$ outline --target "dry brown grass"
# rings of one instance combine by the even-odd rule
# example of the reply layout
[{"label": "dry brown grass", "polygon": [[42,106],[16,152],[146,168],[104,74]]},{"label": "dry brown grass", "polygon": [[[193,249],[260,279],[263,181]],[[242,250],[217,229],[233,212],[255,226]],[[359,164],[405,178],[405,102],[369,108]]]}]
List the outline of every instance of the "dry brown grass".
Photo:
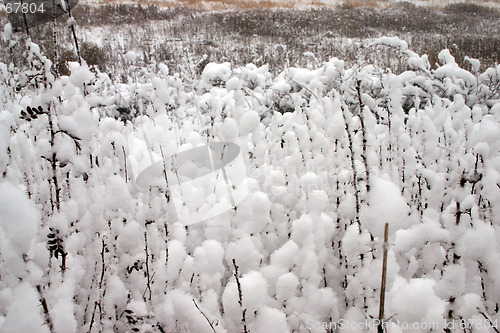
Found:
[{"label": "dry brown grass", "polygon": [[[197,9],[222,10],[231,9],[239,9],[243,10],[256,9],[268,9],[285,8],[289,9],[296,8],[311,8],[326,7],[331,8],[341,6],[354,8],[373,7],[392,7],[397,3],[393,0],[325,0],[325,3],[321,0],[289,0],[285,1],[281,0],[177,0],[173,1],[157,0],[81,0],[82,3],[107,4],[120,4],[131,3],[141,5],[155,5],[159,7],[185,7]],[[451,2],[450,0],[439,2],[435,0],[418,0],[418,4],[433,8],[440,8]],[[478,4],[499,6],[500,0],[475,0]],[[459,2],[472,3],[476,3],[471,0],[459,0]]]},{"label": "dry brown grass", "polygon": [[[370,7],[374,7],[376,8],[380,6],[380,4],[382,1],[378,0],[346,0],[343,5],[346,6],[355,7],[353,8]],[[386,1],[384,1],[384,2],[388,2]]]},{"label": "dry brown grass", "polygon": [[[254,1],[241,0],[178,0],[174,2],[153,0],[93,0],[92,3],[101,4],[116,4],[131,3],[143,5],[155,5],[161,7],[175,7],[180,6],[199,9],[219,10],[236,9],[244,10],[255,9],[268,9],[285,8],[289,9],[298,8],[327,7],[336,7],[344,2],[341,0],[325,3],[320,0],[294,0],[285,2],[280,0],[252,0]],[[353,1],[353,6],[358,7],[375,6],[378,2],[374,0],[348,0],[349,2]],[[362,4],[366,2],[366,5]]]}]

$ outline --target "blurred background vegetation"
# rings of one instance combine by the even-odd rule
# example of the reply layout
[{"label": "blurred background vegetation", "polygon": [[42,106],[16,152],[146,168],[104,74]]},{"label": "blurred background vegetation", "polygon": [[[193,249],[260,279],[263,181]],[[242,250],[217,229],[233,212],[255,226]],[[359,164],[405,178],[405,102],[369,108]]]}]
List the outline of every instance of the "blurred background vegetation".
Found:
[{"label": "blurred background vegetation", "polygon": [[[278,72],[288,66],[304,66],[315,67],[333,56],[351,63],[370,63],[399,72],[405,70],[405,63],[390,49],[375,49],[367,47],[374,38],[382,36],[397,36],[407,41],[411,49],[421,54],[427,54],[433,67],[437,62],[437,53],[447,47],[460,65],[469,66],[464,60],[465,56],[481,59],[482,68],[500,63],[500,10],[469,3],[451,4],[441,8],[427,8],[404,2],[387,7],[363,7],[349,1],[335,8],[297,9],[262,9],[211,11],[182,7],[165,8],[153,5],[111,4],[94,6],[81,3],[72,10],[77,23],[76,30],[82,56],[89,65],[94,65],[101,71],[118,76],[132,64],[138,67],[165,63],[174,71],[183,69],[189,63],[193,69],[207,56],[210,62],[231,61],[235,66],[252,62],[258,66],[267,64],[272,72]],[[50,23],[30,29],[32,40],[40,45],[47,56],[55,58],[54,47],[58,50],[58,69],[60,74],[68,74],[67,61],[77,61],[72,36],[66,26],[66,18],[60,17],[56,25]],[[25,49],[22,42],[9,48],[0,49],[0,59],[22,59],[20,55]],[[129,51],[136,53],[137,57],[133,62],[125,55]],[[24,37],[21,32],[14,35],[19,41]],[[56,44],[53,37],[54,28],[57,34]],[[2,23],[7,22],[3,14]]]}]

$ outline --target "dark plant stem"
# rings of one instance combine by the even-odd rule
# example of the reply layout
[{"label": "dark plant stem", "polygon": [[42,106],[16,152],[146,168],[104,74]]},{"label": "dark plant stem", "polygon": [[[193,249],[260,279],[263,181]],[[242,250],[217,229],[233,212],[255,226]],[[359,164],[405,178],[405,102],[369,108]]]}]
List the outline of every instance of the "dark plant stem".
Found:
[{"label": "dark plant stem", "polygon": [[243,331],[244,333],[248,333],[248,331],[246,323],[246,313],[247,309],[243,309],[242,298],[242,291],[240,282],[239,278],[238,267],[234,258],[233,257],[232,261],[235,271],[234,275],[236,280],[238,292],[238,298],[239,296],[238,305],[239,303],[241,310],[242,308],[242,317]]},{"label": "dark plant stem", "polygon": [[488,316],[482,311],[478,312],[489,322],[490,326],[496,333],[500,333],[500,332],[497,327],[496,324],[494,324]]},{"label": "dark plant stem", "polygon": [[51,333],[55,332],[54,331],[54,329],[52,321],[50,317],[49,309],[45,298],[43,295],[41,286],[37,284],[36,288],[39,294],[40,298],[39,300],[42,306],[43,312],[44,312],[45,320],[48,326]]},{"label": "dark plant stem", "polygon": [[58,182],[57,173],[57,157],[55,147],[55,136],[56,132],[54,129],[54,125],[52,119],[52,108],[55,112],[55,108],[52,102],[49,106],[48,119],[49,123],[50,139],[50,143],[52,151],[52,156],[50,160],[51,165],[53,174],[52,178],[52,182],[54,186],[55,194],[55,202],[51,201],[52,203],[52,212],[60,209],[60,190]]},{"label": "dark plant stem", "polygon": [[124,158],[124,165],[125,179],[127,183],[128,181],[128,175],[127,162],[127,158],[125,150],[125,149],[122,145],[122,149]]},{"label": "dark plant stem", "polygon": [[357,176],[358,178],[357,172],[355,166],[355,159],[354,152],[353,141],[349,126],[346,115],[347,110],[343,102],[341,106],[343,119],[345,124],[345,128],[348,138],[349,147],[350,153],[351,168],[353,173],[353,185],[355,192],[355,197],[356,221],[358,224],[361,233],[361,224],[359,218],[360,207],[359,196],[358,181]]},{"label": "dark plant stem", "polygon": [[144,233],[145,243],[145,252],[146,258],[145,263],[146,267],[147,287],[148,292],[149,290],[149,296],[148,298],[150,302],[152,297],[151,284],[151,280],[149,268],[149,255],[148,246],[147,229]]},{"label": "dark plant stem", "polygon": [[364,108],[364,104],[361,97],[361,86],[360,88],[361,81],[357,80],[356,88],[359,106],[359,116],[361,128],[362,136],[362,157],[365,170],[366,178],[366,189],[368,193],[370,190],[370,175],[369,168],[367,160],[367,143],[366,132],[363,113]]},{"label": "dark plant stem", "polygon": [[199,307],[194,298],[192,299],[194,304],[195,304],[195,306],[200,312],[204,317],[209,324],[211,328],[214,331],[212,332],[216,332],[216,331],[213,325],[206,315],[205,314]]},{"label": "dark plant stem", "polygon": [[[75,29],[73,24],[71,24],[70,27],[71,32],[74,40],[75,48],[76,51],[79,64],[81,65],[81,55]],[[68,16],[72,19],[73,17],[71,13],[71,9],[69,4],[68,1],[64,0],[61,0],[65,2],[67,11],[68,12]]]}]

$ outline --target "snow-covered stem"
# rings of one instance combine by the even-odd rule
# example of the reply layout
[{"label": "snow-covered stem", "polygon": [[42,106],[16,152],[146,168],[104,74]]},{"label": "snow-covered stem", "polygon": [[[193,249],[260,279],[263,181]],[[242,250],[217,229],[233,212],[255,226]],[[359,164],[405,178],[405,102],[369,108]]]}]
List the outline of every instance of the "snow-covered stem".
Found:
[{"label": "snow-covered stem", "polygon": [[341,106],[342,114],[345,126],[345,130],[347,134],[349,146],[351,167],[353,175],[353,183],[355,198],[355,205],[356,215],[355,219],[358,224],[360,228],[359,229],[361,233],[361,224],[359,219],[360,205],[359,193],[357,177],[357,172],[355,166],[355,157],[354,153],[353,140],[346,115],[347,109],[345,106],[345,103],[342,102]]},{"label": "snow-covered stem", "polygon": [[94,323],[95,317],[95,313],[98,305],[98,301],[96,300],[94,304],[94,308],[93,308],[91,320],[89,325],[89,329],[88,332],[91,332],[92,330],[93,325]]},{"label": "snow-covered stem", "polygon": [[[148,300],[151,301],[152,294],[151,287],[151,280],[149,268],[149,258],[148,243],[147,230],[147,226],[146,224],[146,229],[144,233],[145,245],[145,258],[146,272],[147,284],[146,288],[149,292]],[[144,301],[145,300],[147,300],[144,297],[146,295],[143,295]]]},{"label": "snow-covered stem", "polygon": [[[159,146],[162,158],[163,168],[163,174],[167,188],[165,191],[165,195],[168,203],[169,200],[170,202],[169,190],[168,188],[169,184],[167,175],[167,171],[165,156],[163,150],[162,145]],[[148,149],[151,154],[151,149],[148,148]]]},{"label": "snow-covered stem", "polygon": [[206,320],[210,326],[213,332],[217,332],[216,331],[212,323],[206,315],[199,307],[195,299],[194,298],[192,299],[195,306],[203,316]]},{"label": "snow-covered stem", "polygon": [[50,315],[49,310],[46,299],[43,295],[42,288],[40,285],[37,285],[36,288],[39,295],[39,301],[42,306],[43,311],[45,319],[45,321],[48,327],[50,332],[52,333],[54,332],[54,328]]},{"label": "snow-covered stem", "polygon": [[[422,191],[422,175],[418,175],[417,180],[418,178],[418,199],[417,210],[419,211],[420,221],[424,220],[423,219],[424,209]],[[457,223],[458,225],[459,218],[457,219]]]},{"label": "snow-covered stem", "polygon": [[233,257],[232,261],[234,268],[234,275],[236,280],[238,292],[238,304],[239,304],[242,311],[242,319],[241,319],[243,326],[243,331],[244,333],[248,333],[249,332],[247,328],[246,319],[246,311],[248,310],[243,308],[242,295],[242,291],[241,284],[239,278],[238,267],[236,263],[236,261]]},{"label": "snow-covered stem", "polygon": [[[480,313],[488,322],[490,326],[496,333],[500,333],[500,332],[497,325],[493,323],[489,317],[483,312],[485,311],[479,311],[479,315]],[[496,324],[496,321],[495,322]]]},{"label": "snow-covered stem", "polygon": [[364,108],[364,103],[362,102],[361,91],[361,80],[357,79],[356,82],[356,87],[359,109],[359,116],[362,135],[362,158],[365,170],[366,180],[366,189],[368,193],[370,190],[370,176],[369,167],[367,159],[367,137],[366,132],[363,112]]},{"label": "snow-covered stem", "polygon": [[[291,77],[290,77],[288,73],[284,72],[286,73],[286,77],[289,78],[289,79],[300,87],[305,89],[310,92],[312,96],[313,96],[317,99],[318,99],[317,95],[310,89],[308,87],[301,83],[295,80]],[[304,97],[308,98],[305,96],[304,96]]]},{"label": "snow-covered stem", "polygon": [[124,167],[125,177],[125,181],[128,182],[128,174],[127,161],[127,157],[126,153],[125,148],[126,147],[122,146],[122,150],[124,159]]},{"label": "snow-covered stem", "polygon": [[481,261],[477,261],[479,274],[480,276],[480,282],[482,293],[482,297],[484,301],[487,301],[486,291],[484,278],[483,273],[488,273],[486,269],[484,267]]},{"label": "snow-covered stem", "polygon": [[60,191],[57,174],[57,156],[55,146],[55,137],[56,131],[54,128],[54,126],[52,118],[53,110],[55,114],[55,108],[54,103],[49,103],[49,110],[47,114],[48,118],[50,135],[50,142],[52,154],[50,161],[52,169],[52,182],[54,187],[55,195],[55,205],[51,195],[52,211],[53,213],[60,208]]},{"label": "snow-covered stem", "polygon": [[104,296],[105,292],[104,288],[104,280],[106,268],[105,258],[106,246],[103,236],[102,240],[101,259],[101,272],[99,284],[98,283],[99,289],[99,300],[95,301],[91,319],[89,326],[89,330],[87,331],[91,332],[95,319],[95,313],[97,309],[97,307],[99,307],[101,322],[103,317],[102,308],[102,300]]},{"label": "snow-covered stem", "polygon": [[[92,293],[91,293],[93,288],[96,277],[95,273],[94,275],[93,273],[92,279],[90,285],[89,292],[87,297],[87,301],[83,312],[83,326],[85,326],[87,322],[87,315],[89,307]],[[94,271],[97,267],[97,261],[94,269]]]},{"label": "snow-covered stem", "polygon": [[307,332],[312,333],[311,331],[303,320],[296,314],[294,314],[299,320],[300,323],[304,326],[307,331]]}]

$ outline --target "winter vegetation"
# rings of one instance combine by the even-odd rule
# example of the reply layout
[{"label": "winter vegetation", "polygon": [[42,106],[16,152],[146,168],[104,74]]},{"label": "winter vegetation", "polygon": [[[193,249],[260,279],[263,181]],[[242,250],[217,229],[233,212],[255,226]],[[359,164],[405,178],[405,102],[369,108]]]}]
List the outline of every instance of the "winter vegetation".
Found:
[{"label": "winter vegetation", "polygon": [[[144,67],[153,64],[164,63],[174,72],[186,72],[186,67],[198,64],[208,55],[208,62],[230,62],[236,66],[244,66],[250,62],[258,66],[268,65],[270,71],[274,76],[288,67],[318,66],[333,57],[344,60],[348,66],[358,63],[369,62],[381,68],[390,67],[396,74],[406,69],[405,64],[389,49],[374,50],[368,47],[375,39],[384,36],[396,36],[408,42],[410,48],[420,54],[428,54],[431,68],[436,67],[438,53],[447,47],[461,67],[468,67],[465,56],[481,59],[482,70],[498,63],[500,58],[500,41],[499,10],[473,4],[452,4],[439,9],[431,9],[405,2],[395,4],[391,7],[367,7],[357,8],[347,4],[331,9],[326,8],[302,10],[278,9],[269,10],[257,9],[215,12],[189,8],[166,8],[150,5],[139,6],[117,5],[87,6],[81,3],[72,10],[76,23],[81,54],[88,64],[98,66],[101,71],[126,82],[126,77],[119,78],[129,67],[125,53],[132,51],[137,54],[135,66]],[[32,41],[39,45],[43,53],[56,64],[61,74],[68,74],[67,61],[77,61],[72,33],[65,28],[67,17],[61,15],[55,28],[58,39],[58,60],[54,59],[53,25],[47,24],[30,28]],[[18,43],[11,54],[8,48],[0,49],[0,58],[13,57],[16,61],[21,61],[24,50],[23,43]],[[308,57],[312,53],[317,60]]]},{"label": "winter vegetation", "polygon": [[207,0],[203,1],[187,0],[148,0],[144,1],[134,0],[79,0],[83,3],[92,5],[115,4],[142,5],[146,4],[164,7],[187,7],[199,9],[217,10],[240,9],[257,9],[280,8],[293,8],[297,9],[314,8],[332,8],[343,5],[347,5],[355,7],[390,7],[404,1],[410,2],[420,6],[433,7],[440,7],[459,2],[461,3],[478,4],[489,6],[499,6],[499,0],[401,0]]},{"label": "winter vegetation", "polygon": [[[0,90],[0,332],[6,332],[264,332],[444,332],[499,332],[500,306],[500,74],[497,50],[480,43],[480,55],[463,55],[467,48],[444,48],[433,55],[415,51],[409,43],[397,37],[375,35],[360,42],[361,55],[343,60],[326,51],[304,50],[294,62],[275,55],[277,65],[232,58],[215,62],[194,53],[179,53],[169,61],[125,45],[125,40],[114,40],[121,62],[90,63],[91,56],[103,51],[105,41],[89,52],[80,39],[87,29],[78,27],[68,14],[44,26],[17,33],[6,23],[1,36]],[[239,147],[246,171],[247,197],[235,208],[201,223],[186,225],[176,219],[171,191],[161,186],[140,186],[136,178],[152,162],[212,142],[232,142]],[[498,12],[475,12],[485,29],[499,29],[488,25]],[[198,14],[187,13],[224,24],[220,13]],[[185,201],[202,201],[206,196],[193,191]],[[44,29],[51,30],[40,44],[34,42]],[[228,17],[242,19],[236,11]],[[321,12],[307,11],[306,18]],[[130,34],[139,33],[131,23]],[[230,39],[220,44],[230,48]],[[276,11],[277,16],[291,13]]]}]

